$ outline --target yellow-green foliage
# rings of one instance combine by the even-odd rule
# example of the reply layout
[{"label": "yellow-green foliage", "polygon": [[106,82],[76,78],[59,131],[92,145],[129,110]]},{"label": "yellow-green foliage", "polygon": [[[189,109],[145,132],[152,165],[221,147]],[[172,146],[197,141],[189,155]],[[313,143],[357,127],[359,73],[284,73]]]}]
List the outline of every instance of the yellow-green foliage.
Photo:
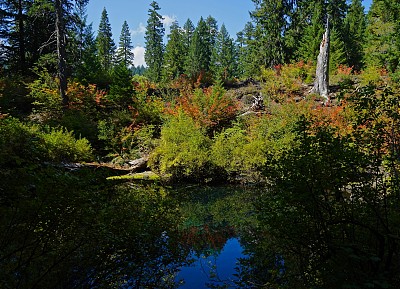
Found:
[{"label": "yellow-green foliage", "polygon": [[301,116],[308,115],[310,107],[306,104],[293,104],[289,103],[275,108],[271,115],[252,118],[248,120],[246,124],[236,124],[232,127],[224,130],[215,136],[211,151],[211,163],[221,170],[225,170],[228,175],[238,174],[251,177],[257,175],[260,171],[264,169],[268,162],[278,158],[283,154],[297,145],[295,128]]},{"label": "yellow-green foliage", "polygon": [[79,139],[75,139],[72,131],[68,131],[63,128],[52,128],[45,132],[40,134],[39,136],[42,140],[41,144],[49,159],[55,161],[62,161],[66,160],[71,161],[86,160],[90,159],[92,150],[90,144],[86,138]]},{"label": "yellow-green foliage", "polygon": [[57,129],[53,128],[42,129],[37,125],[28,125],[21,122],[14,118],[9,117],[0,119],[0,164],[7,166],[19,165],[27,162],[48,161],[67,161],[90,160],[92,156],[92,150],[89,142],[85,139],[75,139],[73,133],[61,128]]},{"label": "yellow-green foliage", "polygon": [[157,171],[164,175],[174,178],[188,178],[204,176],[207,172],[207,166],[209,162],[209,154],[210,140],[205,134],[201,128],[196,125],[193,119],[182,113],[170,118],[163,126],[161,130],[161,138],[158,145],[150,157],[150,165],[152,169]]},{"label": "yellow-green foliage", "polygon": [[273,68],[262,68],[262,77],[264,84],[263,91],[265,96],[274,101],[281,103],[288,98],[296,95],[300,93],[302,88],[303,83],[311,83],[315,69],[311,63],[298,62],[300,63],[291,64],[279,65]]},{"label": "yellow-green foliage", "polygon": [[29,83],[30,95],[34,100],[35,107],[41,111],[45,111],[54,114],[62,110],[62,104],[60,96],[58,92],[58,84],[55,78],[45,69],[38,73],[39,78],[30,84]]},{"label": "yellow-green foliage", "polygon": [[361,86],[365,86],[370,85],[378,86],[384,83],[387,72],[385,69],[374,66],[369,66],[364,70],[363,70],[359,76]]},{"label": "yellow-green foliage", "polygon": [[246,131],[242,129],[239,125],[234,125],[236,126],[226,129],[217,135],[216,136],[212,148],[211,153],[211,157],[213,164],[224,169],[228,172],[234,172],[243,167],[244,160],[243,149],[247,142],[246,135]]}]

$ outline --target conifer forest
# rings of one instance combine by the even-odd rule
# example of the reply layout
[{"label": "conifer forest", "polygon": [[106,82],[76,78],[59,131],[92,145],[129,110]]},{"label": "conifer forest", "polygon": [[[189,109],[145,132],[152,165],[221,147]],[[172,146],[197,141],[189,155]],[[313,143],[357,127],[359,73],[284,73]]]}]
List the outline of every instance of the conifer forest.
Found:
[{"label": "conifer forest", "polygon": [[[253,3],[250,19],[236,35],[230,34],[223,20],[209,15],[172,24],[167,30],[163,23],[162,8],[156,1],[149,1],[145,29],[145,65],[135,66],[131,30],[127,21],[123,22],[120,35],[114,35],[106,6],[102,11],[98,28],[88,23],[87,0],[0,0],[0,288],[308,288],[400,288],[400,1],[376,0],[366,10],[362,0],[251,0],[231,1],[234,6],[246,1]],[[203,285],[195,285],[195,275],[187,270],[198,267],[208,276]],[[231,272],[219,262],[231,248],[235,248]]]}]

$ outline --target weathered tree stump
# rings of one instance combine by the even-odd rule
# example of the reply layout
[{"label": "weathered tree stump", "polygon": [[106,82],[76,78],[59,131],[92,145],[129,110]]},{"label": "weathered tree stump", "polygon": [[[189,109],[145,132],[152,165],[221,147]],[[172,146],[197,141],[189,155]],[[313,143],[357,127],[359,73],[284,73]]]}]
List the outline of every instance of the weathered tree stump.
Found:
[{"label": "weathered tree stump", "polygon": [[329,62],[330,40],[329,15],[327,18],[326,29],[321,42],[320,47],[320,51],[317,59],[316,76],[312,92],[320,95],[325,98],[325,103],[330,103],[329,94]]}]

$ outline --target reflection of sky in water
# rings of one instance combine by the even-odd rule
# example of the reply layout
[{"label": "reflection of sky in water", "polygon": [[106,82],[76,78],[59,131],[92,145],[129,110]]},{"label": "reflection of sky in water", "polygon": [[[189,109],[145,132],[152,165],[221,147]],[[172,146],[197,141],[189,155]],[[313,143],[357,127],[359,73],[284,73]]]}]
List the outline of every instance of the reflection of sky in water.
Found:
[{"label": "reflection of sky in water", "polygon": [[237,273],[235,270],[238,260],[236,259],[245,257],[243,250],[237,238],[232,238],[227,241],[219,255],[215,253],[207,257],[203,255],[199,258],[192,256],[196,260],[188,267],[183,267],[178,275],[177,274],[176,281],[184,279],[184,285],[178,288],[210,288],[205,285],[216,280],[221,285],[224,283],[230,284],[232,280],[237,279],[233,274]]}]

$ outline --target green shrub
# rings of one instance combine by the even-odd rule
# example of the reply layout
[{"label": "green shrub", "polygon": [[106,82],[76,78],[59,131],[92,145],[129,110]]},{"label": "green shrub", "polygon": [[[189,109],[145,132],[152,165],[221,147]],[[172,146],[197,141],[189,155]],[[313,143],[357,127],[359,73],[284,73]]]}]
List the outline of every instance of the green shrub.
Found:
[{"label": "green shrub", "polygon": [[218,167],[222,168],[230,174],[237,172],[243,168],[244,158],[246,158],[244,151],[244,147],[247,143],[246,131],[238,125],[234,125],[236,126],[226,129],[215,136],[214,142],[211,149],[211,159],[214,164]]},{"label": "green shrub", "polygon": [[37,125],[31,125],[25,124],[16,119],[11,117],[0,119],[0,162],[1,166],[20,166],[30,162],[47,161],[70,161],[89,160],[92,156],[92,150],[89,142],[85,139],[75,139],[72,131],[68,131],[63,128],[48,128],[42,129]]},{"label": "green shrub", "polygon": [[176,179],[201,179],[206,176],[210,175],[209,158],[210,140],[201,128],[197,126],[191,118],[182,113],[175,116],[171,117],[161,129],[161,138],[158,145],[150,157],[150,166],[161,174]]},{"label": "green shrub", "polygon": [[75,139],[72,131],[68,131],[64,128],[46,128],[47,132],[41,133],[40,137],[43,150],[49,159],[53,161],[68,161],[89,160],[91,157],[91,147],[89,142],[85,138],[81,139]]}]

